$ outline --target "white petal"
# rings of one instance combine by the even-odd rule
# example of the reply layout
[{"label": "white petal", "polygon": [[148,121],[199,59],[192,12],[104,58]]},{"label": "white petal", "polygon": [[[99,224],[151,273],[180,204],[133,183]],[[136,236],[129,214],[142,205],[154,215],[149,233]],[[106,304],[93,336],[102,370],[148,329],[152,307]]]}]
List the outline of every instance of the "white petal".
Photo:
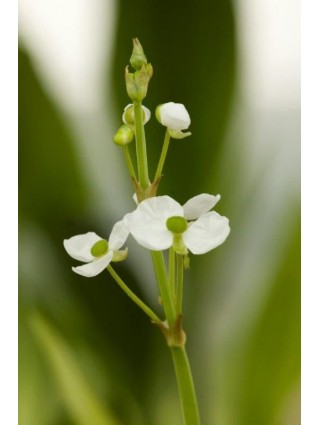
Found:
[{"label": "white petal", "polygon": [[129,225],[130,232],[139,244],[148,249],[158,251],[168,249],[172,245],[173,241],[173,235],[166,227],[165,222],[154,220],[147,215],[138,211],[136,211],[127,215],[127,221]]},{"label": "white petal", "polygon": [[113,254],[114,253],[110,250],[107,254],[87,264],[80,266],[76,267],[72,267],[72,270],[76,273],[85,277],[93,277],[97,275],[103,271],[109,264],[112,258]]},{"label": "white petal", "polygon": [[163,250],[168,249],[172,245],[173,241],[173,236],[171,232],[167,229],[166,224],[166,220],[157,220],[152,217],[148,214],[143,211],[137,209],[132,213],[130,213],[125,216],[130,232],[139,244],[148,249],[153,250]]},{"label": "white petal", "polygon": [[176,130],[186,130],[190,125],[191,121],[188,112],[183,104],[171,102],[167,102],[169,103],[164,104],[159,107],[159,111],[161,124],[171,129]]},{"label": "white petal", "polygon": [[170,197],[165,195],[166,196],[161,196],[149,198],[143,201],[137,206],[137,210],[145,214],[154,220],[162,221],[166,222],[169,217],[176,216],[184,216],[183,208],[179,203]]},{"label": "white petal", "polygon": [[151,116],[151,112],[148,108],[143,105],[142,104],[142,108],[145,114],[144,117],[144,124],[145,124],[149,121]]},{"label": "white petal", "polygon": [[193,222],[182,236],[185,244],[190,251],[194,254],[203,254],[215,248],[224,242],[230,232],[229,221],[226,217],[221,216],[217,213],[213,211],[201,216],[197,221]]},{"label": "white petal", "polygon": [[190,199],[183,205],[184,215],[187,220],[194,220],[198,218],[212,209],[217,203],[221,199],[220,195],[200,194]]},{"label": "white petal", "polygon": [[109,239],[109,248],[112,250],[117,250],[121,248],[124,244],[126,241],[129,234],[129,229],[128,227],[125,219],[119,221],[113,226]]},{"label": "white petal", "polygon": [[74,236],[70,238],[63,241],[64,246],[68,254],[73,258],[80,261],[87,262],[92,261],[94,258],[91,253],[91,249],[94,244],[98,241],[103,239],[94,232],[89,232],[81,235]]}]

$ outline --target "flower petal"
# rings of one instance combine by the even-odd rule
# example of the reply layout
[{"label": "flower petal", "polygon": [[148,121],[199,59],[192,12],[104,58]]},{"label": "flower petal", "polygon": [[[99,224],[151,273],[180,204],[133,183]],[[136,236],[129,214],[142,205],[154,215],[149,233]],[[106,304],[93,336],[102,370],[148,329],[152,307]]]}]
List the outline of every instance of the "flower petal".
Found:
[{"label": "flower petal", "polygon": [[94,258],[91,253],[91,249],[93,245],[97,242],[102,239],[100,236],[93,232],[88,232],[88,233],[75,236],[72,237],[63,241],[64,246],[68,254],[73,258],[80,261],[87,262],[92,261]]},{"label": "flower petal", "polygon": [[125,219],[123,219],[114,224],[109,239],[109,249],[113,250],[117,250],[121,248],[124,244],[126,241],[129,234],[129,229],[127,225],[127,223]]},{"label": "flower petal", "polygon": [[176,216],[184,216],[183,207],[176,201],[168,196],[160,196],[156,197],[149,198],[143,201],[137,206],[137,210],[143,213],[148,216],[154,220],[162,221],[166,222],[169,217]]},{"label": "flower petal", "polygon": [[85,277],[93,277],[97,275],[103,271],[109,264],[111,260],[113,255],[113,250],[109,250],[104,256],[100,257],[89,263],[81,266],[76,267],[72,267],[72,270],[76,273]]},{"label": "flower petal", "polygon": [[130,232],[139,244],[148,249],[158,251],[168,249],[172,245],[173,241],[173,235],[166,227],[165,222],[153,220],[147,215],[139,211],[136,211],[127,215]]},{"label": "flower petal", "polygon": [[184,243],[193,254],[203,254],[217,247],[225,241],[230,232],[229,221],[226,217],[221,216],[213,211],[202,216],[190,225],[186,232],[182,235]]},{"label": "flower petal", "polygon": [[220,195],[201,194],[196,196],[195,196],[188,200],[183,206],[184,213],[184,217],[188,220],[194,220],[198,218],[212,209],[217,203],[221,199]]},{"label": "flower petal", "polygon": [[162,250],[167,249],[173,244],[173,234],[166,228],[166,221],[170,216],[183,215],[183,209],[178,203],[168,196],[158,197],[150,198],[140,203],[135,211],[125,216],[130,232],[139,244],[148,249],[155,250]]}]

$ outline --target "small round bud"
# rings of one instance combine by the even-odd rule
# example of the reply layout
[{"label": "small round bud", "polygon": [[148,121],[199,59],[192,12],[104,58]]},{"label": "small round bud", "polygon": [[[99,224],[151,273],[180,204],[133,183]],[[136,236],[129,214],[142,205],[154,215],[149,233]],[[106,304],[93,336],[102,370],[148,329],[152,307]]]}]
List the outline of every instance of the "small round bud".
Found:
[{"label": "small round bud", "polygon": [[180,234],[186,231],[188,226],[188,222],[187,221],[184,217],[178,216],[174,216],[169,218],[168,218],[166,222],[167,229],[173,233],[178,234]]},{"label": "small round bud", "polygon": [[134,133],[132,129],[126,125],[122,125],[117,131],[114,136],[114,143],[118,145],[123,146],[128,144],[132,141],[134,137]]},{"label": "small round bud", "polygon": [[122,118],[124,123],[128,125],[134,125],[135,120],[134,119],[134,109],[133,104],[130,104],[125,107],[124,112]]},{"label": "small round bud", "polygon": [[[134,114],[134,109],[133,104],[130,104],[125,107],[122,117],[123,122],[129,126],[134,126],[135,121]],[[150,120],[151,114],[150,110],[144,106],[142,104],[142,112],[143,124],[145,124]]]},{"label": "small round bud", "polygon": [[101,239],[92,246],[91,250],[91,254],[95,257],[100,257],[108,252],[108,243],[106,240],[102,239]]}]

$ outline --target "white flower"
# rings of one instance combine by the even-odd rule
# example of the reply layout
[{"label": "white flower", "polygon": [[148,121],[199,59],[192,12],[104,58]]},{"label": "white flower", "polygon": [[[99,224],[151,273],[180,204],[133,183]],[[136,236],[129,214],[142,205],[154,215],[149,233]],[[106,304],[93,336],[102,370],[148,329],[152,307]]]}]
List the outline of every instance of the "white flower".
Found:
[{"label": "white flower", "polygon": [[[220,199],[220,195],[201,194],[192,198],[182,206],[173,199],[168,196],[162,196],[150,198],[143,201],[137,206],[136,210],[130,213],[125,216],[130,232],[139,244],[150,250],[165,250],[172,246],[178,254],[186,254],[188,250],[195,254],[203,254],[215,248],[224,242],[230,232],[229,221],[226,217],[221,216],[214,211],[210,211]],[[188,224],[188,220],[193,222]]]},{"label": "white flower", "polygon": [[124,219],[114,225],[110,235],[109,242],[99,236],[93,232],[89,232],[85,234],[74,236],[68,239],[65,239],[63,243],[68,254],[75,259],[87,263],[84,265],[76,267],[72,267],[73,271],[85,277],[92,277],[97,275],[103,271],[108,266],[111,261],[123,261],[127,256],[127,250],[119,250],[124,244],[129,234],[129,230]]},{"label": "white flower", "polygon": [[[124,111],[122,117],[123,123],[130,126],[134,125],[135,120],[134,119],[134,109],[133,104],[128,104],[124,109]],[[143,117],[143,124],[146,124],[150,119],[151,115],[151,111],[146,107],[142,105]]]},{"label": "white flower", "polygon": [[171,137],[175,139],[182,139],[191,135],[191,132],[183,132],[180,130],[186,130],[190,125],[191,121],[188,112],[183,104],[170,102],[160,105],[156,109],[156,118],[162,125],[166,126]]}]

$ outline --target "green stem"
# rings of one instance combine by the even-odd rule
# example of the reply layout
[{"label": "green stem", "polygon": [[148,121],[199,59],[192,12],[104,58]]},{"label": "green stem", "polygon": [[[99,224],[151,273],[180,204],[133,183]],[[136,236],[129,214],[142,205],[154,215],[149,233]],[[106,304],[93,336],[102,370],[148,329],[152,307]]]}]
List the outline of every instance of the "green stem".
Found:
[{"label": "green stem", "polygon": [[187,354],[184,347],[171,347],[171,351],[178,385],[182,408],[184,420],[184,425],[200,425],[200,419],[197,402],[192,375],[188,359]]},{"label": "green stem", "polygon": [[183,291],[183,282],[184,272],[183,255],[177,255],[177,293],[176,298],[177,314],[179,317],[182,313],[182,309]]},{"label": "green stem", "polygon": [[176,292],[175,294],[176,289],[175,286],[176,286],[175,281],[175,277],[176,269],[175,265],[176,261],[176,255],[174,250],[173,247],[170,247],[169,254],[169,282],[172,295],[172,299],[175,301]]},{"label": "green stem", "polygon": [[173,301],[168,279],[165,265],[163,255],[161,251],[151,251],[155,272],[162,301],[163,306],[166,316],[169,325],[173,325],[175,323],[176,319],[175,307]]},{"label": "green stem", "polygon": [[159,161],[154,179],[154,181],[161,177],[162,172],[164,164],[168,150],[169,146],[170,139],[170,135],[168,130],[167,128],[165,135],[164,143],[163,146]]},{"label": "green stem", "polygon": [[107,268],[107,269],[111,275],[121,288],[129,297],[133,302],[137,305],[150,317],[153,322],[160,324],[162,323],[161,319],[138,297],[134,294],[115,271],[110,264]]},{"label": "green stem", "polygon": [[146,142],[143,121],[142,105],[140,101],[135,101],[134,104],[135,129],[137,162],[138,166],[139,182],[142,188],[145,189],[149,186],[150,183],[148,175],[148,168],[147,155]]},{"label": "green stem", "polygon": [[123,147],[123,151],[124,153],[127,166],[130,176],[132,179],[137,180],[136,175],[133,164],[131,158],[128,146],[126,145],[124,146]]}]

